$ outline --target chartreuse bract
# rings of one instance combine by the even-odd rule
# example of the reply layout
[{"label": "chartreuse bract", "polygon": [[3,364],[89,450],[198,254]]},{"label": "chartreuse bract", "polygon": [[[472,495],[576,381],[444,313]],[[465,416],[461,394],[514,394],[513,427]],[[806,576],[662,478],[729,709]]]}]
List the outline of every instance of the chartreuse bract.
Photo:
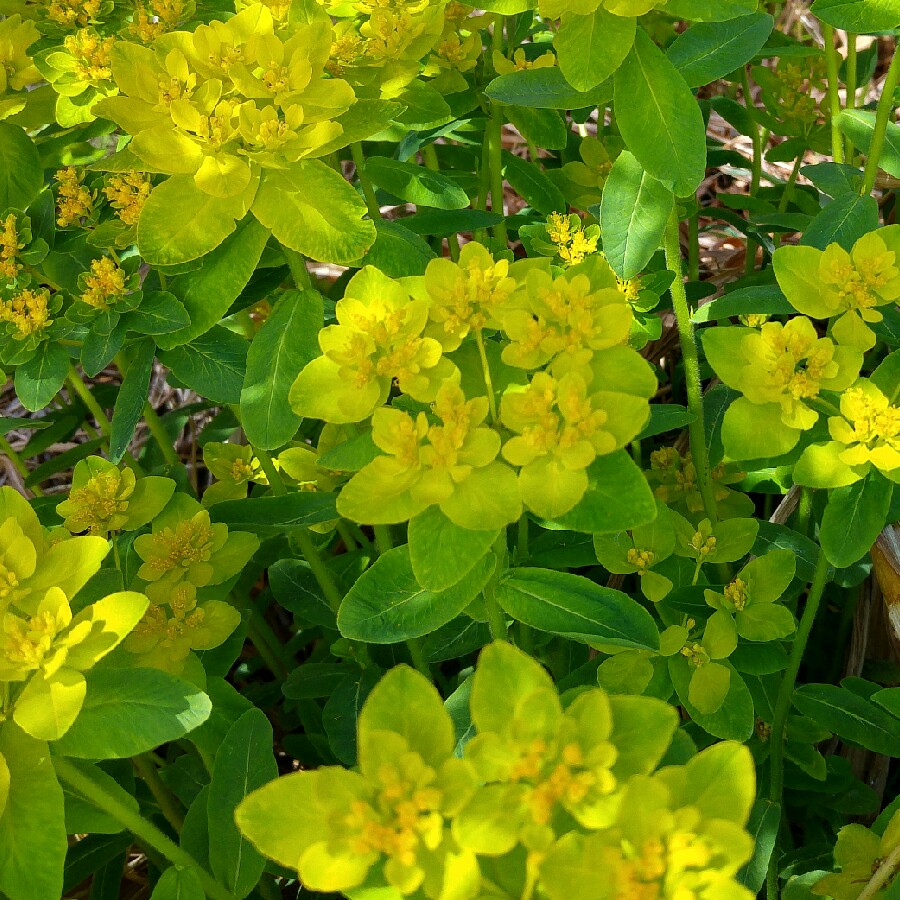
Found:
[{"label": "chartreuse bract", "polygon": [[893,627],[900,598],[897,484],[900,467],[900,226],[894,224],[899,13],[894,2],[815,0],[798,20],[780,0],[433,0],[0,0],[0,372],[0,579],[0,896],[9,900],[143,895],[156,900],[259,900],[320,894],[359,900],[812,900],[891,900],[900,878],[897,807],[900,718]]}]

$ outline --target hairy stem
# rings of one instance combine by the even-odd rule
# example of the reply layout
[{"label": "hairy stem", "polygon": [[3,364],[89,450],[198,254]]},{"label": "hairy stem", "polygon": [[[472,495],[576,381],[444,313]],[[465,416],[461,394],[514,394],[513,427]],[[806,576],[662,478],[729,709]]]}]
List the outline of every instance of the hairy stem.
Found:
[{"label": "hairy stem", "polygon": [[184,819],[179,802],[175,796],[161,779],[155,763],[148,753],[144,753],[132,758],[132,763],[137,772],[147,785],[165,818],[176,832],[180,833],[184,823]]}]

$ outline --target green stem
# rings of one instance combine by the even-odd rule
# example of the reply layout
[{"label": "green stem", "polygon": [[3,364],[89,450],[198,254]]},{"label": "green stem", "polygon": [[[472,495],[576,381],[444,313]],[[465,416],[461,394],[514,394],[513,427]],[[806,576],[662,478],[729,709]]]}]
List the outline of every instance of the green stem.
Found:
[{"label": "green stem", "polygon": [[885,141],[887,128],[893,109],[893,96],[900,77],[900,41],[893,54],[892,61],[884,81],[876,113],[876,120],[865,169],[864,182],[860,190],[862,196],[870,194],[874,188],[881,156]]},{"label": "green stem", "polygon": [[107,439],[111,436],[111,424],[105,413],[82,380],[74,366],[70,363],[66,379],[67,383],[82,401],[95,419],[102,435]]},{"label": "green stem", "polygon": [[517,537],[515,555],[516,564],[520,564],[528,558],[529,552],[529,519],[524,513],[518,521],[517,530]]},{"label": "green stem", "polygon": [[155,764],[150,756],[145,753],[132,758],[132,763],[140,776],[146,783],[165,818],[177,833],[180,833],[184,823],[184,819],[179,802],[162,780]]},{"label": "green stem", "polygon": [[495,394],[493,387],[489,361],[487,357],[482,330],[478,328],[475,332],[476,344],[478,348],[482,369],[485,386],[487,394],[492,425],[498,423],[498,413]]},{"label": "green stem", "polygon": [[66,759],[57,757],[53,760],[58,777],[87,799],[93,805],[108,814],[130,831],[140,840],[161,854],[174,865],[196,869],[206,896],[212,900],[235,900],[235,896],[203,869],[193,857],[137,812],[121,803],[117,798],[109,794],[104,787],[95,781]]},{"label": "green stem", "polygon": [[352,552],[358,549],[358,544],[346,521],[340,519],[335,526],[338,533],[343,541],[348,552]]},{"label": "green stem", "polygon": [[282,659],[281,652],[283,648],[260,612],[255,609],[250,609],[247,622],[248,628],[248,636],[265,664],[277,679],[284,680],[289,676],[291,670],[287,663]]},{"label": "green stem", "polygon": [[505,571],[507,554],[506,535],[504,530],[498,537],[493,546],[494,552],[497,556],[497,561],[495,569],[483,590],[483,596],[488,617],[492,640],[509,640],[505,614],[496,598],[496,590],[501,574]]},{"label": "green stem", "polygon": [[389,526],[383,525],[377,525],[373,527],[374,532],[376,549],[379,555],[383,554],[393,548],[393,541]]},{"label": "green stem", "polygon": [[381,219],[381,214],[380,207],[377,200],[373,186],[366,173],[365,168],[365,160],[361,143],[357,142],[350,145],[351,153],[356,169],[357,176],[362,190],[370,217],[374,220]]},{"label": "green stem", "polygon": [[822,24],[826,58],[827,87],[830,115],[832,151],[833,160],[838,163],[844,163],[844,156],[843,137],[838,126],[838,117],[841,111],[840,101],[838,93],[839,78],[838,73],[838,55],[834,40],[834,32],[833,27],[823,22]]},{"label": "green stem", "polygon": [[665,250],[667,266],[675,277],[671,287],[671,292],[678,329],[685,377],[688,405],[695,419],[689,426],[690,447],[706,516],[714,526],[717,520],[717,509],[712,482],[707,449],[703,401],[698,349],[683,279],[677,207],[672,210],[665,237]]},{"label": "green stem", "polygon": [[[856,101],[858,77],[857,35],[847,31],[846,90],[846,98],[845,107],[853,110],[856,106]],[[856,151],[851,138],[847,136],[845,142],[845,150],[847,163],[853,164]]]},{"label": "green stem", "polygon": [[[492,116],[488,124],[488,140],[490,160],[490,175],[491,211],[505,217],[503,189],[502,158],[502,138],[503,118],[500,104],[493,102]],[[507,241],[506,225],[504,220],[493,227],[492,232],[495,239],[505,245]]]},{"label": "green stem", "polygon": [[313,288],[309,272],[306,265],[306,261],[303,255],[294,250],[283,245],[280,245],[290,270],[296,288],[300,290]]},{"label": "green stem", "polygon": [[803,155],[802,153],[796,158],[778,206],[778,213],[784,213],[790,201],[803,161]]},{"label": "green stem", "polygon": [[[780,807],[783,800],[784,778],[784,739],[786,724],[792,701],[794,688],[808,640],[822,597],[827,579],[829,565],[824,553],[820,549],[817,564],[804,609],[792,646],[788,665],[783,675],[774,709],[770,743],[770,771],[769,800]],[[779,895],[778,870],[778,855],[776,846],[771,858],[767,875],[767,900],[778,900]]]},{"label": "green stem", "polygon": [[421,149],[422,158],[426,167],[431,170],[436,172],[440,171],[440,168],[434,144],[430,143],[425,145]]},{"label": "green stem", "polygon": [[319,584],[328,603],[335,613],[339,610],[343,597],[335,582],[327,568],[309,530],[305,528],[298,528],[293,533],[299,547],[314,576]]},{"label": "green stem", "polygon": [[[29,477],[30,473],[20,455],[14,449],[4,436],[0,435],[0,452],[8,458],[24,481]],[[38,485],[29,488],[36,497],[40,497],[45,496]]]},{"label": "green stem", "polygon": [[405,642],[411,656],[414,667],[431,682],[433,680],[430,668],[424,654],[423,645],[423,640],[419,638],[410,639]]},{"label": "green stem", "polygon": [[[755,197],[759,190],[762,172],[762,164],[763,142],[760,127],[756,121],[752,119],[751,136],[753,154],[752,159],[750,195]],[[755,268],[756,256],[756,244],[747,236],[746,241],[745,274],[751,274]],[[744,104],[748,111],[754,108],[748,73],[744,66],[741,73]]]},{"label": "green stem", "polygon": [[180,459],[159,416],[148,400],[144,405],[143,414],[146,423],[152,437],[159,447],[167,464],[176,466],[180,464]]}]

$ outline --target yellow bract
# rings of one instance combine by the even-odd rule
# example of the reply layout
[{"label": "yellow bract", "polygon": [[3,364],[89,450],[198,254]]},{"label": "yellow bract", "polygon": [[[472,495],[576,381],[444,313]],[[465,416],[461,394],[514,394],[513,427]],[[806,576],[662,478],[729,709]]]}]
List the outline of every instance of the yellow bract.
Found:
[{"label": "yellow bract", "polygon": [[0,275],[10,281],[14,280],[23,267],[21,263],[17,261],[19,251],[25,247],[24,243],[20,241],[17,226],[17,218],[15,213],[9,213],[0,223],[1,228],[0,233]]},{"label": "yellow bract", "polygon": [[136,225],[144,204],[149,196],[152,186],[149,176],[135,171],[110,176],[102,191],[107,200],[116,212],[120,220],[127,225]]},{"label": "yellow bract", "polygon": [[838,455],[841,461],[852,467],[870,464],[887,473],[900,469],[900,408],[891,404],[886,396],[873,384],[866,380],[861,380],[841,395],[840,403],[841,417],[833,417],[828,420],[829,431],[833,439],[844,446]]},{"label": "yellow bract", "polygon": [[82,182],[83,175],[73,167],[67,167],[56,172],[54,177],[58,184],[57,193],[58,219],[57,224],[61,227],[68,227],[81,224],[82,219],[92,216],[96,194],[86,187]]},{"label": "yellow bract", "polygon": [[134,472],[129,469],[121,470],[113,466],[97,473],[81,486],[73,487],[68,499],[57,506],[57,512],[64,517],[64,526],[73,533],[87,532],[93,535],[103,535],[120,528],[126,523],[129,501],[134,491],[136,480]]}]

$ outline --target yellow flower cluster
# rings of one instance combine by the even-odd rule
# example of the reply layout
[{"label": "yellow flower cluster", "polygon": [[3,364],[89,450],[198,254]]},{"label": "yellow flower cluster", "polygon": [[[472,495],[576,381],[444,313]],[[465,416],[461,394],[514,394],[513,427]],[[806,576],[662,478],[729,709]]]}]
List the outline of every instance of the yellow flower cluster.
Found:
[{"label": "yellow flower cluster", "polygon": [[61,227],[68,227],[81,224],[82,219],[89,217],[93,214],[96,194],[83,184],[83,174],[76,169],[70,166],[57,171],[54,177],[57,183],[57,203],[58,211],[57,224]]},{"label": "yellow flower cluster", "polygon": [[106,535],[109,531],[118,530],[126,523],[129,504],[135,489],[136,477],[131,469],[120,470],[112,465],[109,469],[97,473],[80,487],[73,487],[67,499],[57,507],[57,511],[65,520],[65,527],[73,533],[87,532],[92,535]]},{"label": "yellow flower cluster", "polygon": [[0,275],[10,281],[15,280],[23,265],[16,260],[20,250],[26,245],[20,241],[17,226],[17,219],[15,213],[9,213],[0,223]]},{"label": "yellow flower cluster", "polygon": [[73,73],[76,79],[93,84],[106,81],[112,78],[111,53],[115,37],[102,37],[93,27],[85,27],[64,38],[63,47],[74,59]]},{"label": "yellow flower cluster", "polygon": [[12,336],[14,340],[23,341],[33,336],[37,335],[52,324],[50,294],[46,288],[26,289],[6,300],[0,300],[0,322],[8,322],[12,327]]},{"label": "yellow flower cluster", "polygon": [[136,225],[144,204],[149,196],[152,186],[150,176],[134,171],[129,171],[121,174],[111,176],[102,190],[106,198],[117,214],[120,220],[127,225]]},{"label": "yellow flower cluster", "polygon": [[81,282],[85,288],[79,299],[95,309],[106,310],[127,293],[126,284],[127,276],[124,270],[110,257],[102,257],[92,261],[90,271],[82,276]]},{"label": "yellow flower cluster", "polygon": [[175,30],[188,16],[193,11],[194,3],[189,0],[137,0],[131,22],[128,28],[128,33],[144,43],[150,43],[161,35]]},{"label": "yellow flower cluster", "polygon": [[84,27],[93,22],[100,12],[103,4],[103,0],[52,0],[47,9],[47,18],[52,22],[65,28]]},{"label": "yellow flower cluster", "polygon": [[588,256],[597,252],[597,246],[599,238],[599,229],[592,233],[586,233],[583,225],[575,215],[566,216],[555,213],[551,213],[547,221],[547,231],[550,241],[556,245],[558,254],[566,266],[570,266],[579,264]]}]

